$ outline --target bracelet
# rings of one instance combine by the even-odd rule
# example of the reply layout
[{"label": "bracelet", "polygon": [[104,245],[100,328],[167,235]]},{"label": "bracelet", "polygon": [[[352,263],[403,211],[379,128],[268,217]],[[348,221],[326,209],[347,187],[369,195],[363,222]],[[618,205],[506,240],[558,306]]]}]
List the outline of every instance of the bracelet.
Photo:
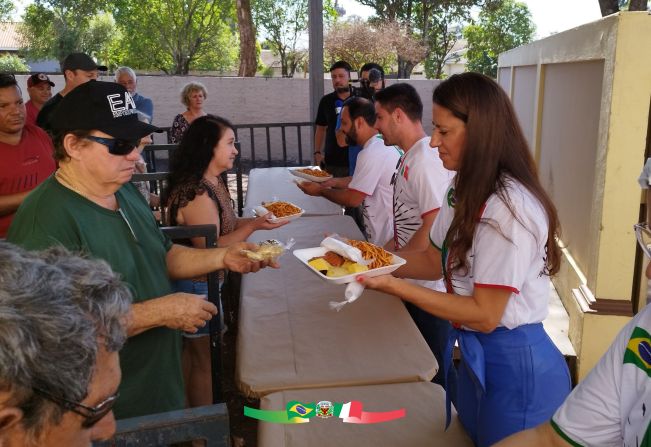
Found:
[{"label": "bracelet", "polygon": [[321,151],[315,151],[314,154],[316,155],[317,154],[321,154]]}]

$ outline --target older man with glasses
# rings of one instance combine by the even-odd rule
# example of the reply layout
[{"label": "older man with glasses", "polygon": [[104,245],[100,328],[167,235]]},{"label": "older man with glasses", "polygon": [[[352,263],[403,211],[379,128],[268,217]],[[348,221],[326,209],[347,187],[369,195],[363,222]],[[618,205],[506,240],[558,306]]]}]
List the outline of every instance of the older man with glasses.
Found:
[{"label": "older man with glasses", "polygon": [[117,390],[120,379],[120,369],[117,351],[121,348],[126,338],[125,324],[130,308],[130,292],[105,262],[95,261],[78,257],[58,247],[44,252],[28,252],[5,242],[0,242],[0,351],[0,445],[17,446],[87,446],[91,441],[109,439],[115,431],[115,420],[112,414],[112,408],[117,399]]},{"label": "older man with glasses", "polygon": [[249,260],[242,252],[243,247],[255,249],[255,245],[243,243],[233,245],[228,248],[196,249],[174,244],[160,231],[147,203],[130,180],[139,154],[136,147],[141,138],[160,129],[139,120],[132,97],[122,85],[94,80],[77,87],[62,99],[53,117],[55,156],[59,163],[59,170],[31,194],[18,211],[9,231],[8,240],[30,249],[40,249],[53,245],[60,245],[106,260],[132,289],[134,297],[128,328],[129,341],[120,353],[123,376],[116,412],[118,419],[181,409],[185,402],[181,365],[181,331],[195,332],[217,313],[217,307],[199,295],[172,292],[169,279],[184,279],[197,277],[216,270],[227,269],[244,273],[258,270],[263,264]]}]

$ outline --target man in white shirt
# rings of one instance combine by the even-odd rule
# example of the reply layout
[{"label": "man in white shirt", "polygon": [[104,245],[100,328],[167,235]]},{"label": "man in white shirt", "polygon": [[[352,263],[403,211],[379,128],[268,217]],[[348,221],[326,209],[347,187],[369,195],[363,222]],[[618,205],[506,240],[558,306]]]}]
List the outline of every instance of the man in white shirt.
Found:
[{"label": "man in white shirt", "polygon": [[[429,235],[433,223],[443,202],[445,193],[455,173],[445,169],[439,157],[438,149],[429,147],[430,139],[425,132],[422,125],[423,104],[414,87],[405,83],[396,83],[375,94],[376,121],[375,128],[382,134],[386,145],[395,145],[404,150],[393,179],[393,203],[394,239],[385,248],[392,251],[423,250],[430,244]],[[438,318],[413,305],[406,303],[407,308],[440,365],[443,365],[443,357],[450,327],[450,322]],[[440,291],[445,291],[445,286],[442,280],[436,281],[425,281],[413,280],[421,285]],[[446,386],[441,372],[434,378],[435,382]]]},{"label": "man in white shirt", "polygon": [[345,102],[342,111],[341,128],[349,145],[359,145],[364,147],[358,156],[356,169],[352,177],[336,178],[323,183],[304,182],[298,186],[308,195],[324,197],[333,202],[348,207],[357,207],[362,205],[365,231],[368,240],[374,244],[382,246],[393,238],[393,211],[392,206],[393,188],[391,184],[392,175],[402,153],[394,146],[386,146],[374,126],[376,119],[375,109],[373,103],[361,97],[354,97]]},{"label": "man in white shirt", "polygon": [[394,240],[392,250],[418,250],[426,248],[429,243],[429,231],[441,206],[445,192],[454,174],[444,168],[438,154],[438,149],[429,147],[429,139],[422,126],[422,102],[416,90],[410,84],[401,83],[392,85],[376,93],[376,110],[377,116],[376,127],[383,136],[386,145],[396,145],[405,151],[398,167],[394,180]]}]

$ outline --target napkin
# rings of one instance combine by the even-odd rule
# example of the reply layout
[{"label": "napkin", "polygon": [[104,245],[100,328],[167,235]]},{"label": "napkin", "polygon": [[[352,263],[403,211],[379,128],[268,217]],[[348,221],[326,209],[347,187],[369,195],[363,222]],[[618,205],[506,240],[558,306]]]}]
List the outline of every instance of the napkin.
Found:
[{"label": "napkin", "polygon": [[352,261],[364,265],[370,265],[374,260],[367,260],[363,259],[362,253],[359,249],[331,236],[324,238],[320,245],[325,248],[342,256]]},{"label": "napkin", "polygon": [[272,212],[271,215],[268,209],[262,206],[255,206],[254,211],[258,217],[264,216],[268,214],[270,214],[267,219],[267,220],[271,219],[275,219],[275,216]]},{"label": "napkin", "polygon": [[363,292],[365,288],[362,284],[356,281],[347,284],[345,292],[345,300],[340,302],[331,301],[329,304],[331,309],[336,310],[337,312],[341,310],[345,305],[353,302],[360,297]]}]

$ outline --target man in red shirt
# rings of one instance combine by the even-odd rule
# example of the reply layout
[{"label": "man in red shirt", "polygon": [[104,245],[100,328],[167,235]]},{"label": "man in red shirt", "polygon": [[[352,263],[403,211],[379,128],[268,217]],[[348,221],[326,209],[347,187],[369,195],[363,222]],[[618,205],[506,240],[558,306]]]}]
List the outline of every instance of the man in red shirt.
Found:
[{"label": "man in red shirt", "polygon": [[30,100],[25,103],[26,113],[26,121],[27,123],[36,125],[36,121],[38,114],[42,107],[52,96],[52,88],[56,85],[43,73],[37,73],[30,76],[27,80],[27,88]]},{"label": "man in red shirt", "polygon": [[53,147],[49,137],[43,130],[32,124],[25,124],[26,111],[22,97],[22,93],[13,75],[7,74],[0,74],[0,161],[0,228],[0,239],[5,237],[14,214],[28,193],[49,176],[56,168],[53,156]]}]

